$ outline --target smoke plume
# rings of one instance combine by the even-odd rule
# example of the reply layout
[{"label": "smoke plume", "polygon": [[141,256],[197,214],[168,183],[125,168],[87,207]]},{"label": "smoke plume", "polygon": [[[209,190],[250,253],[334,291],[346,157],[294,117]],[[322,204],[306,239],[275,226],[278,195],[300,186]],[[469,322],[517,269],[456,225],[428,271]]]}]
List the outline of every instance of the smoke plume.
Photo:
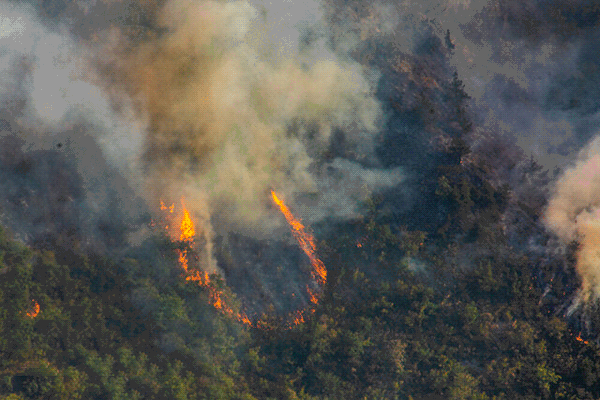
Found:
[{"label": "smoke plume", "polygon": [[[380,106],[373,95],[374,76],[348,57],[329,50],[322,32],[325,28],[317,4],[303,4],[302,9],[282,10],[266,4],[252,4],[246,1],[226,2],[202,2],[175,1],[166,3],[155,26],[164,33],[150,33],[144,40],[134,41],[123,32],[112,32],[111,38],[97,47],[95,60],[103,78],[117,79],[109,82],[115,98],[122,95],[134,100],[137,117],[147,122],[139,166],[146,197],[150,203],[177,202],[183,197],[199,222],[207,243],[213,234],[213,221],[219,220],[214,229],[221,234],[231,229],[256,237],[263,237],[282,225],[281,219],[276,218],[268,196],[272,187],[290,199],[298,193],[315,193],[318,199],[310,205],[315,209],[338,207],[327,212],[313,212],[306,216],[355,215],[345,192],[319,194],[319,181],[333,171],[343,175],[340,182],[360,180],[366,191],[362,197],[379,184],[397,184],[401,178],[397,170],[378,181],[363,175],[358,162],[372,160],[372,142],[378,130],[381,116]],[[342,131],[346,142],[355,153],[354,168],[338,168],[335,162],[326,162],[326,156],[337,129]]]},{"label": "smoke plume", "polygon": [[579,242],[579,247],[576,254],[576,269],[582,281],[579,300],[586,301],[599,298],[600,292],[600,139],[596,138],[587,148],[583,150],[574,166],[565,170],[556,183],[555,192],[548,205],[545,217],[547,226],[559,236],[566,243],[573,241]]},{"label": "smoke plume", "polygon": [[[55,230],[84,237],[85,242],[143,243],[145,223],[162,215],[159,202],[189,208],[197,228],[197,244],[208,271],[217,269],[211,245],[216,239],[242,244],[242,237],[281,239],[288,228],[269,197],[272,188],[309,225],[331,218],[357,217],[359,203],[378,189],[390,188],[392,214],[421,222],[413,213],[414,204],[429,204],[415,184],[436,168],[431,148],[452,110],[444,99],[444,84],[456,70],[473,102],[468,103],[474,129],[466,138],[475,158],[487,159],[495,185],[509,182],[518,201],[528,204],[534,217],[546,199],[546,186],[533,194],[536,183],[522,183],[528,155],[536,156],[547,169],[566,165],[596,131],[600,92],[595,91],[600,74],[593,64],[597,53],[597,16],[582,2],[500,1],[315,1],[291,2],[179,0],[163,1],[107,0],[70,2],[56,1],[37,3],[0,2],[0,159],[2,218],[24,238]],[[561,177],[547,210],[546,224],[565,242],[579,240],[578,265],[584,297],[597,293],[595,238],[597,223],[594,164],[598,146],[595,141]],[[434,209],[430,221],[440,219]]]},{"label": "smoke plume", "polygon": [[[29,148],[54,152],[59,145],[83,177],[86,195],[81,205],[82,214],[102,213],[114,196],[121,207],[137,213],[148,208],[157,216],[160,202],[180,204],[182,199],[195,218],[199,243],[206,243],[207,270],[216,270],[211,244],[215,235],[234,231],[257,238],[280,236],[284,223],[270,201],[270,189],[275,189],[311,223],[327,217],[347,218],[357,215],[357,205],[378,187],[398,184],[403,179],[399,169],[384,170],[374,155],[374,143],[382,123],[381,107],[373,92],[379,75],[348,56],[358,38],[343,39],[343,46],[332,45],[321,5],[316,2],[289,3],[201,1],[176,0],[128,7],[128,18],[116,19],[95,29],[86,17],[102,10],[114,17],[119,3],[78,4],[41,17],[38,10],[26,4],[1,3],[2,96],[14,133],[23,139]],[[69,23],[68,15],[81,19],[81,25]],[[144,206],[135,206],[142,197]]]}]

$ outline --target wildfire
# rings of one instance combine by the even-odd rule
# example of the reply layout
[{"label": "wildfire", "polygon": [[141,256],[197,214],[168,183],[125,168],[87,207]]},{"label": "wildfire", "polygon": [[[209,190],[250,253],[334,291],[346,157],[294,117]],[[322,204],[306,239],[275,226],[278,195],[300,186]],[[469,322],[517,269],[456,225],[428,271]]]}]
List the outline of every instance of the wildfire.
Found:
[{"label": "wildfire", "polygon": [[[227,305],[222,296],[222,292],[217,289],[211,282],[211,278],[207,272],[199,270],[190,266],[190,261],[188,257],[188,248],[193,249],[194,237],[196,233],[193,221],[188,210],[186,209],[183,198],[181,202],[183,213],[179,226],[180,233],[179,240],[185,244],[186,248],[182,250],[177,250],[179,263],[184,271],[186,280],[195,282],[199,285],[209,290],[209,300],[213,307],[228,315],[235,315],[239,321],[247,325],[251,325],[249,318],[243,313],[239,313],[235,314],[233,310]],[[160,208],[164,211],[169,210],[170,214],[174,212],[174,204],[168,207],[161,201]]]},{"label": "wildfire", "polygon": [[294,319],[293,321],[295,325],[298,325],[305,322],[304,315],[301,309],[295,312]]},{"label": "wildfire", "polygon": [[[187,211],[183,205],[184,216],[183,217],[180,224],[180,241],[184,242],[191,247],[195,233],[193,221],[191,219],[188,210]],[[187,249],[179,250],[179,261],[183,269],[189,274],[188,268]]]},{"label": "wildfire", "polygon": [[[316,249],[314,237],[305,231],[304,225],[297,219],[293,215],[289,209],[272,189],[271,193],[273,200],[285,217],[292,230],[292,232],[302,249],[310,260],[312,267],[311,274],[319,286],[323,286],[326,282],[327,276],[327,271],[324,264],[316,255]],[[305,310],[298,310],[292,316],[294,324],[297,325],[305,321],[304,316]],[[306,289],[312,304],[314,305],[318,304],[318,299],[317,295],[307,285]],[[314,313],[316,308],[310,308],[310,312]]]},{"label": "wildfire", "polygon": [[27,316],[31,318],[35,318],[39,313],[40,311],[40,307],[39,303],[36,302],[38,301],[32,300],[32,305],[29,311],[27,312]]},{"label": "wildfire", "polygon": [[[210,304],[225,314],[236,317],[243,324],[260,328],[265,328],[269,325],[259,319],[254,325],[244,312],[236,313],[227,304],[222,295],[222,291],[217,289],[206,271],[202,271],[191,266],[191,261],[188,256],[188,250],[192,249],[194,244],[194,237],[196,233],[193,220],[182,199],[181,203],[183,212],[179,225],[179,239],[187,247],[177,251],[179,264],[184,271],[186,280],[195,282],[208,290]],[[309,259],[312,267],[311,275],[319,286],[326,284],[327,272],[324,264],[316,255],[316,249],[314,237],[306,232],[303,224],[295,218],[289,209],[273,190],[271,192],[273,200],[284,215],[292,230],[294,236],[302,249]],[[306,311],[315,312],[314,307],[309,309],[295,310],[290,316],[293,324],[298,325],[305,322],[305,315]],[[306,288],[310,301],[314,305],[318,304],[318,295],[308,285]],[[168,207],[161,200],[160,205],[161,210],[173,213],[175,208],[174,204]],[[289,324],[288,329],[293,325]]]},{"label": "wildfire", "polygon": [[317,304],[318,303],[318,299],[311,289],[307,286],[307,292],[309,295],[310,299],[313,304]]},{"label": "wildfire", "polygon": [[173,203],[170,207],[166,207],[163,201],[160,201],[160,209],[163,210],[163,211],[168,209],[170,213],[173,213],[174,211],[174,205]]},{"label": "wildfire", "polygon": [[585,340],[581,338],[581,331],[576,338],[576,340],[585,343],[583,344],[588,344],[588,341]]},{"label": "wildfire", "polygon": [[299,220],[295,218],[289,209],[273,190],[271,192],[273,200],[278,206],[285,217],[288,223],[291,227],[294,235],[300,246],[310,260],[313,268],[312,273],[314,277],[319,285],[324,285],[326,281],[327,271],[322,261],[316,257],[316,248],[313,237],[305,231],[304,226]]}]

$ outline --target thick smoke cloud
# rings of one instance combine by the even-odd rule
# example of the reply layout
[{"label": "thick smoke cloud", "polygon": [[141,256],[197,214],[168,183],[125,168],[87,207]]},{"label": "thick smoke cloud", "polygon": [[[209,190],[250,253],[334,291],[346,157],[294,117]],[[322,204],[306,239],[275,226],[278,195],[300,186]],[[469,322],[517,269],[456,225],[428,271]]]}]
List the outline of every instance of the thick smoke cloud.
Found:
[{"label": "thick smoke cloud", "polygon": [[[381,173],[381,179],[372,179],[378,172],[365,171],[358,161],[373,162],[372,145],[381,118],[380,105],[373,96],[374,77],[344,54],[338,55],[327,48],[321,33],[325,29],[316,4],[303,3],[301,10],[291,6],[287,9],[242,1],[232,2],[197,2],[175,1],[165,5],[156,24],[165,32],[135,43],[122,32],[113,33],[112,43],[98,45],[98,63],[105,76],[116,80],[116,86],[123,88],[123,95],[136,100],[137,116],[148,123],[141,153],[141,174],[148,201],[157,205],[160,200],[175,204],[183,197],[200,224],[199,234],[210,244],[214,228],[220,235],[231,229],[256,237],[267,236],[283,222],[276,217],[269,195],[272,187],[290,200],[298,193],[316,193],[317,199],[305,215],[309,221],[328,216],[346,217],[355,215],[353,204],[363,199],[377,186],[400,183],[401,176],[398,170]],[[327,162],[325,158],[337,129],[342,131],[346,142],[357,154],[354,160]],[[319,192],[319,187],[332,173],[338,175],[337,184],[349,190]]]},{"label": "thick smoke cloud", "polygon": [[[315,189],[315,180],[308,170],[312,160],[327,150],[333,126],[349,127],[356,138],[374,131],[378,115],[378,105],[369,94],[369,87],[358,66],[324,58],[315,60],[308,54],[291,54],[278,59],[279,45],[260,38],[268,26],[252,26],[258,11],[248,3],[208,4],[169,4],[161,21],[169,31],[164,37],[139,46],[132,60],[127,60],[122,76],[133,81],[132,91],[143,98],[140,112],[146,113],[150,122],[144,157],[151,179],[162,183],[153,186],[162,187],[163,183],[176,181],[180,187],[171,190],[177,199],[179,190],[190,191],[185,195],[201,198],[193,192],[202,192],[228,204],[227,213],[233,217],[261,223],[266,203],[264,194],[270,186],[290,192],[294,190],[307,191]],[[298,129],[291,131],[290,123],[300,119]],[[302,55],[314,64],[302,66]],[[253,44],[242,40],[248,35],[258,43]]]},{"label": "thick smoke cloud", "polygon": [[579,295],[579,300],[586,301],[600,297],[600,151],[600,139],[596,138],[586,149],[582,151],[575,165],[565,171],[556,183],[555,192],[549,203],[546,213],[546,222],[549,228],[557,234],[559,238],[565,242],[576,241],[580,243],[576,255],[576,269],[582,280],[582,284]]},{"label": "thick smoke cloud", "polygon": [[[41,13],[26,4],[2,3],[2,98],[12,125],[29,148],[49,151],[65,143],[61,151],[70,158],[83,178],[86,193],[83,208],[87,214],[105,213],[113,195],[120,207],[139,214],[134,198],[143,197],[146,207],[159,216],[159,202],[180,204],[182,198],[197,224],[198,243],[205,243],[206,269],[216,270],[211,244],[215,235],[235,231],[257,238],[280,236],[285,226],[269,198],[271,188],[294,205],[304,219],[311,223],[327,217],[349,218],[356,215],[358,203],[379,187],[399,184],[403,178],[399,169],[381,170],[374,154],[374,142],[383,118],[379,101],[372,95],[379,76],[351,59],[347,53],[355,39],[344,40],[344,49],[332,50],[320,3],[284,3],[196,1],[173,1],[140,5],[137,23],[130,13],[126,22],[119,20],[90,32],[92,23],[84,18],[108,7],[114,16],[116,5],[86,3]],[[80,18],[81,24],[70,24],[68,16]],[[171,224],[173,238],[177,238],[176,224]]]}]

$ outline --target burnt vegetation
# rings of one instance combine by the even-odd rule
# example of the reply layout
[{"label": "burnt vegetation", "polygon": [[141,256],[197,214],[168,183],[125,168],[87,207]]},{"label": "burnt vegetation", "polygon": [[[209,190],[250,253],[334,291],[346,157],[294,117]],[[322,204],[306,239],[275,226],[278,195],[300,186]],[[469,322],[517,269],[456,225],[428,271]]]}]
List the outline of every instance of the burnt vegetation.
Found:
[{"label": "burnt vegetation", "polygon": [[[445,44],[434,35],[426,39],[411,58],[402,58],[383,72],[386,88],[379,93],[390,114],[378,153],[384,166],[404,166],[415,172],[407,183],[374,195],[364,206],[363,218],[316,227],[319,254],[328,269],[328,281],[315,312],[307,315],[304,323],[289,328],[273,311],[261,306],[260,328],[245,326],[211,306],[208,288],[187,283],[177,267],[177,244],[158,234],[130,250],[105,254],[77,240],[80,233],[70,228],[70,221],[62,219],[60,229],[38,233],[29,248],[11,239],[7,229],[0,230],[0,397],[10,399],[424,399],[594,399],[600,389],[600,360],[597,337],[587,332],[585,323],[567,318],[561,308],[578,285],[567,251],[566,259],[546,258],[528,248],[521,232],[542,232],[538,219],[544,202],[526,197],[511,186],[507,171],[525,181],[540,182],[547,178],[533,160],[519,156],[513,165],[501,167],[495,155],[471,151],[473,141],[482,140],[469,116],[469,100],[459,76],[447,66],[447,57],[453,48],[449,32]],[[60,171],[69,171],[55,150],[41,159],[18,152],[19,145],[4,137],[1,157],[3,174],[10,177],[2,187],[11,193],[2,210],[29,225],[67,213],[77,217],[76,205],[83,195],[69,176],[41,177],[44,159]],[[244,299],[235,299],[234,289],[265,281],[258,276],[269,269],[268,247],[234,235],[227,239],[264,264],[246,279],[213,280],[216,287],[232,300],[230,305],[236,312]],[[243,252],[231,255],[221,237],[217,243],[220,260],[227,270],[237,274]],[[104,236],[124,238],[124,229],[109,221],[99,227]],[[34,299],[41,307],[37,317],[25,315]],[[40,184],[57,179],[64,184],[43,191]],[[488,150],[498,145],[518,155],[517,150],[489,139]],[[37,207],[44,199],[40,192],[50,193],[51,201]],[[280,271],[277,282],[295,278]],[[256,293],[272,293],[272,289],[256,287]],[[549,239],[540,233],[536,240],[543,244]],[[297,252],[289,259],[304,263]],[[37,213],[25,214],[26,207],[35,208]]]}]

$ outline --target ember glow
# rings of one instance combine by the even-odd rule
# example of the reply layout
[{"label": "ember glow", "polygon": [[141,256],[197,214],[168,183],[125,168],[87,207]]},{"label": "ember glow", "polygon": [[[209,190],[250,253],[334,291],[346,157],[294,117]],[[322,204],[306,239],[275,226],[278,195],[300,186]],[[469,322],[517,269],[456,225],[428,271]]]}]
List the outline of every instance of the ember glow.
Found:
[{"label": "ember glow", "polygon": [[34,318],[38,315],[40,311],[40,307],[39,303],[36,302],[38,301],[32,300],[32,304],[30,309],[27,313],[27,316],[30,318]]},{"label": "ember glow", "polygon": [[160,203],[160,209],[163,210],[163,211],[168,209],[170,213],[173,213],[174,211],[174,204],[173,204],[169,207],[166,206],[162,200]]}]

